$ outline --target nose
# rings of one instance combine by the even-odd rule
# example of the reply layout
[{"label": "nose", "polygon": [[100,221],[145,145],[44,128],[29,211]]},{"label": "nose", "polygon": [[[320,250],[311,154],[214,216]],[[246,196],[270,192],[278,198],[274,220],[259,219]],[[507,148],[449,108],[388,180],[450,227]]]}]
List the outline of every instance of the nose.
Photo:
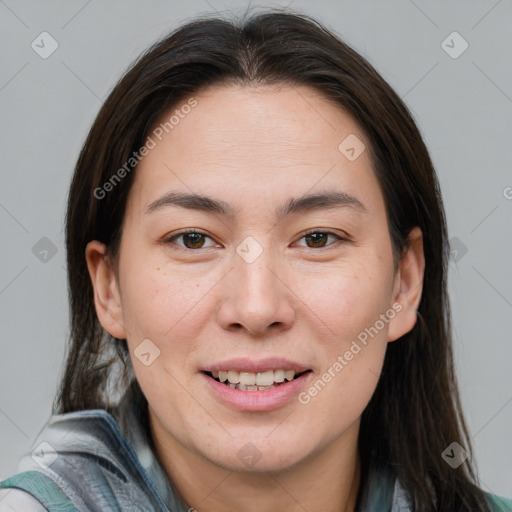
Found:
[{"label": "nose", "polygon": [[217,320],[224,329],[233,331],[245,329],[249,333],[254,336],[268,335],[287,330],[292,326],[295,316],[294,295],[289,284],[285,268],[271,249],[265,248],[255,261],[246,260],[237,253],[233,254],[233,263],[230,271],[222,282],[220,305],[217,311]]}]

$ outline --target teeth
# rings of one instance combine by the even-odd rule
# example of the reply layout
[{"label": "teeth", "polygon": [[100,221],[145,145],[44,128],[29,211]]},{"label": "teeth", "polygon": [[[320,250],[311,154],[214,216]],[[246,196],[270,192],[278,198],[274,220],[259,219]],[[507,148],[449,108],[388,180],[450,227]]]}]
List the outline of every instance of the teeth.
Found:
[{"label": "teeth", "polygon": [[274,371],[274,381],[278,383],[284,382],[285,376],[285,370],[280,369]]},{"label": "teeth", "polygon": [[258,373],[256,376],[256,384],[259,386],[267,386],[273,384],[274,380],[274,372],[272,371],[268,371],[266,372]]},{"label": "teeth", "polygon": [[240,377],[239,372],[233,371],[232,370],[227,372],[227,375],[229,382],[235,384],[240,383]]},{"label": "teeth", "polygon": [[292,370],[277,369],[258,373],[248,372],[239,372],[231,370],[212,372],[212,376],[219,379],[221,383],[224,382],[234,388],[236,384],[236,389],[253,390],[257,390],[258,388],[269,389],[276,383],[282,383],[286,380],[290,381],[294,379],[296,371]]},{"label": "teeth", "polygon": [[290,381],[293,380],[293,379],[295,375],[295,371],[291,370],[286,370],[285,374],[285,378]]},{"label": "teeth", "polygon": [[240,372],[239,377],[240,381],[240,385],[241,384],[245,386],[254,385],[256,384],[256,374],[254,373],[244,372]]},{"label": "teeth", "polygon": [[231,383],[228,385],[232,388],[245,391],[257,391],[255,390],[263,391],[271,389],[275,387],[274,385],[266,386],[255,386],[257,385],[251,386],[245,386],[241,384],[231,384]]}]

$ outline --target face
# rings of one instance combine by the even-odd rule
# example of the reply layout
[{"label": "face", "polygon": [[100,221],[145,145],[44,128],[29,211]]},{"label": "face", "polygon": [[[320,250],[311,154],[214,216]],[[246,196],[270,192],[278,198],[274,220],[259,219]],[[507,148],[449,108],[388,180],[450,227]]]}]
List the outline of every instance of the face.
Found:
[{"label": "face", "polygon": [[[193,96],[198,104],[169,129],[152,138],[156,144],[138,164],[125,215],[117,269],[118,282],[109,271],[97,242],[89,244],[87,253],[100,321],[113,336],[127,339],[136,376],[148,402],[153,433],[164,444],[180,446],[183,451],[234,471],[282,470],[297,465],[328,449],[355,441],[360,417],[376,387],[388,343],[413,328],[420,293],[421,258],[412,252],[395,273],[384,201],[369,158],[368,143],[358,124],[343,110],[309,87],[283,87],[212,87]],[[248,462],[251,456],[259,460],[253,467]]]}]

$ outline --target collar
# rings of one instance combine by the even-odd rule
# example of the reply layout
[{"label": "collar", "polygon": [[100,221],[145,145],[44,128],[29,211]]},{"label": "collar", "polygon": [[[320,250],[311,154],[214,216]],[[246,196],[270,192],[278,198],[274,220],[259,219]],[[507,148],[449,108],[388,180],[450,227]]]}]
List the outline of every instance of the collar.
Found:
[{"label": "collar", "polygon": [[[114,413],[122,434],[134,450],[142,466],[146,471],[169,510],[179,512],[187,512],[191,510],[181,497],[167,476],[157,459],[149,433],[149,426],[147,420],[147,402],[135,381],[128,389]],[[374,468],[369,471],[364,488],[358,512],[410,512],[412,509],[405,490],[389,469],[384,468],[378,469]]]},{"label": "collar", "polygon": [[113,414],[119,425],[121,433],[132,447],[146,472],[169,510],[173,512],[188,512],[192,509],[186,504],[170,481],[157,459],[149,432],[147,408],[147,402],[138,385],[134,381],[126,392]]}]

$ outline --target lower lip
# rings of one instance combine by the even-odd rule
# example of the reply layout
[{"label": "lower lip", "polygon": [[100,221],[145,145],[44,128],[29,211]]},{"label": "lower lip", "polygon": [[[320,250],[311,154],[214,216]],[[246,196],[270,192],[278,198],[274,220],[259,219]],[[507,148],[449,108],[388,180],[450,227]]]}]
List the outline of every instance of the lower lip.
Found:
[{"label": "lower lip", "polygon": [[258,391],[246,391],[235,389],[210,377],[204,373],[202,374],[214,396],[224,404],[240,411],[267,411],[279,408],[287,403],[296,396],[305,385],[312,375],[311,371],[303,374],[299,377],[268,390]]}]

